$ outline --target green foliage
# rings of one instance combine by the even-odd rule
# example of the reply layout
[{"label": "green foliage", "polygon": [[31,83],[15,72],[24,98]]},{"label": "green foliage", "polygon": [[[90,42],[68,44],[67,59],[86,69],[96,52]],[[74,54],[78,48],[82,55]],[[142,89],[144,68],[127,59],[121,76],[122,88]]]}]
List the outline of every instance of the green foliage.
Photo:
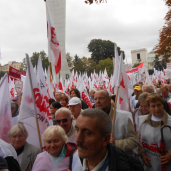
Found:
[{"label": "green foliage", "polygon": [[167,61],[159,61],[159,58],[157,57],[155,57],[154,64],[154,68],[158,70],[164,70],[162,69],[167,67],[166,66]]},{"label": "green foliage", "polygon": [[136,63],[133,65],[133,69],[134,68],[140,65],[142,63]]},{"label": "green foliage", "polygon": [[[41,52],[34,52],[30,58],[32,63],[33,67],[37,66],[39,55],[41,55],[42,61],[42,65],[44,70],[45,68],[48,69],[49,63],[47,55],[44,51],[39,51]],[[22,64],[20,68],[21,71],[26,71],[27,67],[26,58],[24,58]]]},{"label": "green foliage", "polygon": [[[98,64],[99,61],[102,60],[109,58],[110,58],[114,57],[114,42],[112,42],[108,40],[96,39],[92,39],[88,45],[88,49],[90,53],[91,51],[91,59],[95,61]],[[122,51],[123,53],[123,60],[125,57],[124,51],[123,51],[119,48],[121,47],[117,47],[119,55],[120,55]]]},{"label": "green foliage", "polygon": [[4,76],[6,72],[0,71],[0,78]]},{"label": "green foliage", "polygon": [[154,71],[153,69],[149,69],[148,71],[150,76],[151,75],[155,72]]},{"label": "green foliage", "polygon": [[70,72],[72,70],[73,66],[73,60],[72,62],[73,59],[70,55],[70,53],[67,53],[66,56],[69,68],[70,68]]},{"label": "green foliage", "polygon": [[114,70],[113,65],[113,60],[109,58],[102,60],[100,60],[96,68],[96,72],[100,73],[99,72],[100,70],[102,71],[106,70],[104,69],[106,68],[109,78],[111,75],[112,73],[113,75],[113,68]]}]

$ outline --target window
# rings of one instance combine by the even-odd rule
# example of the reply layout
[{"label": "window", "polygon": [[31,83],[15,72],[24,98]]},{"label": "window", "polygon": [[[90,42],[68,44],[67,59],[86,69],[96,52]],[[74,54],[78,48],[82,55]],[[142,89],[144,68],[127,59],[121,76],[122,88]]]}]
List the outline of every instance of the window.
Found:
[{"label": "window", "polygon": [[140,53],[137,54],[137,59],[140,59]]}]

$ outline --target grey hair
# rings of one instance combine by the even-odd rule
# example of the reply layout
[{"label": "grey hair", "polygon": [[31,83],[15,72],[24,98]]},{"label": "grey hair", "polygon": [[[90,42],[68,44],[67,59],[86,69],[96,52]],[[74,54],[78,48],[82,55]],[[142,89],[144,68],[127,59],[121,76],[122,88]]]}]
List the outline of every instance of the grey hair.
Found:
[{"label": "grey hair", "polygon": [[65,142],[63,143],[67,143],[68,139],[68,138],[64,130],[61,126],[57,125],[53,126],[49,126],[44,132],[42,138],[44,142],[44,144],[47,140],[51,140],[52,137],[57,134],[56,138],[58,138],[59,135],[59,138],[60,138]]},{"label": "grey hair", "polygon": [[111,134],[112,130],[112,121],[108,114],[106,114],[103,110],[97,109],[86,109],[82,111],[80,115],[82,115],[84,117],[88,117],[96,119],[96,126],[99,130],[102,137],[106,135],[107,134]]},{"label": "grey hair", "polygon": [[139,95],[138,100],[139,103],[145,102],[145,100],[149,93],[147,92],[143,92],[143,93]]},{"label": "grey hair", "polygon": [[54,94],[59,93],[60,96],[62,96],[62,92],[59,91]]},{"label": "grey hair", "polygon": [[59,113],[67,113],[71,119],[72,114],[70,110],[68,108],[64,107],[63,107],[59,109],[55,112],[55,116]]},{"label": "grey hair", "polygon": [[142,92],[144,92],[144,89],[148,88],[152,90],[154,94],[155,90],[155,89],[153,85],[149,84],[146,84],[142,86]]},{"label": "grey hair", "polygon": [[21,132],[24,134],[25,138],[29,137],[28,136],[28,133],[24,125],[25,124],[19,123],[15,125],[10,129],[10,131],[8,133],[8,137],[10,140],[11,136],[12,136],[17,134]]}]

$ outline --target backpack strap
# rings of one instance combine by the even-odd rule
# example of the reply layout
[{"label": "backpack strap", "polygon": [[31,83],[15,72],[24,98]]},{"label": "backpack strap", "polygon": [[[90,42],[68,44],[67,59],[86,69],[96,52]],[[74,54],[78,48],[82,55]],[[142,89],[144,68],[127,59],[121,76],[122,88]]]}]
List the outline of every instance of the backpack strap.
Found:
[{"label": "backpack strap", "polygon": [[73,147],[70,152],[69,166],[69,169],[72,171],[72,167],[73,155],[77,148]]}]

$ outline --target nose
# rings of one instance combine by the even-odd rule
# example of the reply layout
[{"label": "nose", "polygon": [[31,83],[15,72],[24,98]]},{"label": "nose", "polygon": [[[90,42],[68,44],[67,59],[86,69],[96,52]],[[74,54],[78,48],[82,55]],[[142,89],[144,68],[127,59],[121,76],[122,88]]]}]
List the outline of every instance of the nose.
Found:
[{"label": "nose", "polygon": [[83,137],[80,131],[77,131],[76,138],[76,143],[84,142],[83,141]]}]

